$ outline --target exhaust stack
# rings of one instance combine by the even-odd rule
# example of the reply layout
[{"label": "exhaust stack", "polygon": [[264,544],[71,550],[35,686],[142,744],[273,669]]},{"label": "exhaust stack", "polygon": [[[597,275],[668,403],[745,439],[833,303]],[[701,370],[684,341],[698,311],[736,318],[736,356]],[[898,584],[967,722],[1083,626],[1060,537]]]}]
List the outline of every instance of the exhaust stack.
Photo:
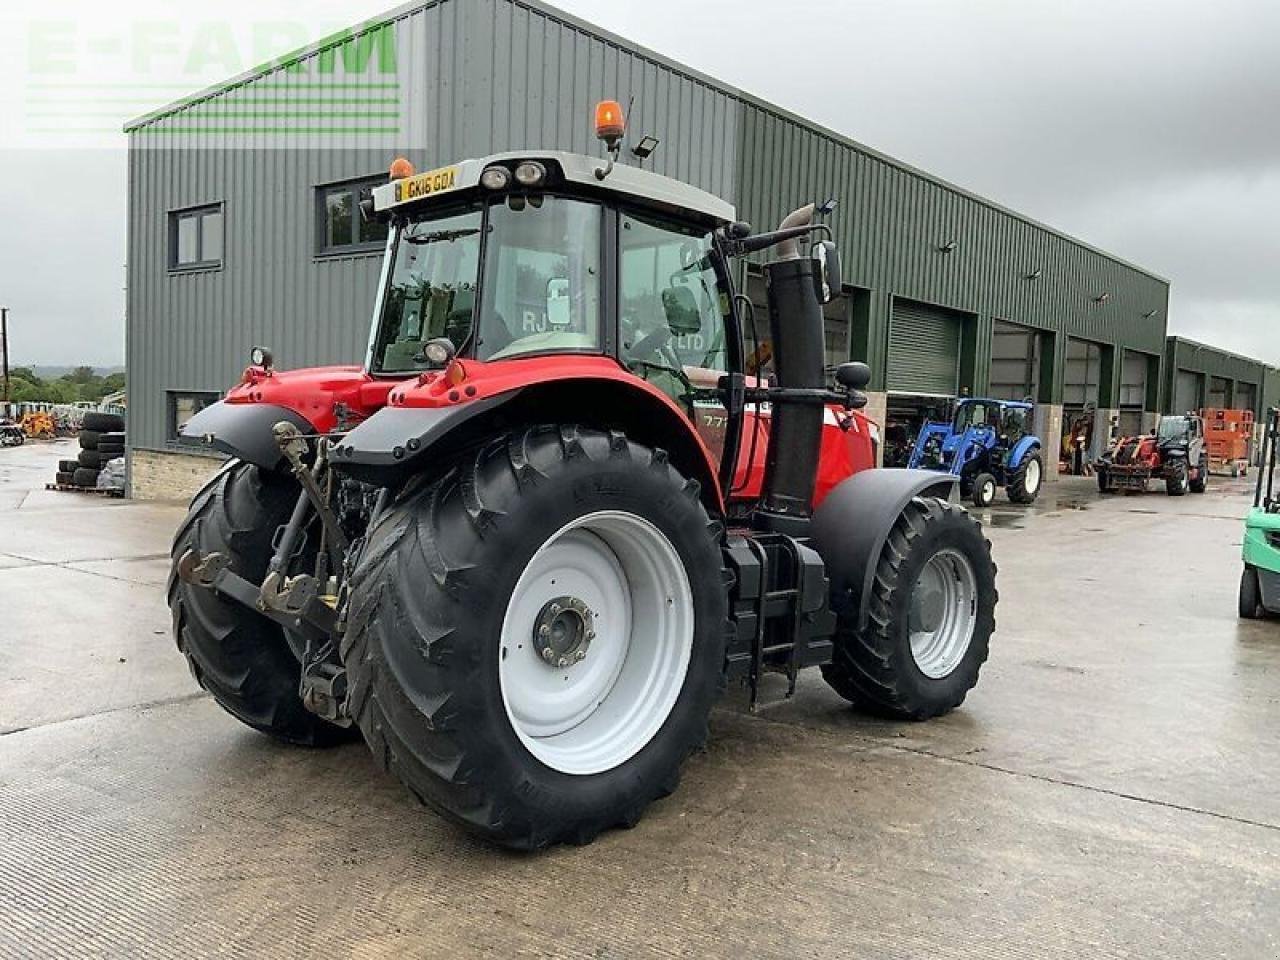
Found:
[{"label": "exhaust stack", "polygon": [[[777,244],[778,258],[764,267],[768,296],[768,314],[777,386],[785,390],[818,391],[824,387],[824,334],[822,310],[818,297],[817,265],[812,258],[801,256],[798,237]],[[806,525],[810,515],[819,457],[824,411],[823,402],[812,393],[789,398],[774,399],[761,505],[756,512],[756,526],[780,532],[795,532]],[[787,215],[778,229],[807,226],[812,222],[815,206],[810,204]]]}]

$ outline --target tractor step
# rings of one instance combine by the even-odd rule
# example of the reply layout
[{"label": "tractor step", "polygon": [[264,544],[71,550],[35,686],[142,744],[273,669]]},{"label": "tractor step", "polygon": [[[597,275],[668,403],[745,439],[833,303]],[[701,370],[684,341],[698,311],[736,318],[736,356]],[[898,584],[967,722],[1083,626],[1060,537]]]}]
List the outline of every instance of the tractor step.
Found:
[{"label": "tractor step", "polygon": [[817,553],[803,541],[783,534],[743,531],[730,533],[724,549],[726,564],[736,577],[731,594],[731,616],[736,630],[726,656],[728,676],[748,683],[751,711],[758,706],[761,678],[766,673],[780,673],[788,678],[786,698],[794,694],[798,670],[831,661],[836,620],[828,606],[828,584],[823,563]]}]

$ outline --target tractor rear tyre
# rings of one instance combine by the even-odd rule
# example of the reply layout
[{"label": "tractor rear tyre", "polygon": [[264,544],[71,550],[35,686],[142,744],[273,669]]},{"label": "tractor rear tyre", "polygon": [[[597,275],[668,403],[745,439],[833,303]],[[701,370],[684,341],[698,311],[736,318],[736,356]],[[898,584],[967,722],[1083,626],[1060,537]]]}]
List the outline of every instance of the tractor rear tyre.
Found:
[{"label": "tractor rear tyre", "polygon": [[975,506],[979,508],[987,508],[994,502],[997,486],[995,477],[989,473],[984,472],[975,476],[972,484],[971,499]]},{"label": "tractor rear tyre", "polygon": [[728,612],[719,523],[710,519],[699,498],[699,486],[670,465],[664,452],[637,445],[620,433],[551,425],[500,436],[454,464],[441,478],[396,504],[374,522],[354,573],[342,656],[349,676],[349,707],[377,760],[425,803],[472,831],[507,846],[531,850],[560,842],[589,843],[603,829],[636,824],[648,804],[676,789],[682,762],[706,741],[710,709],[722,688]]},{"label": "tractor rear tyre", "polygon": [[1166,479],[1166,489],[1169,496],[1184,496],[1188,490],[1188,468],[1185,460],[1175,460],[1167,466]]},{"label": "tractor rear tyre", "polygon": [[1261,599],[1257,572],[1254,567],[1246,565],[1243,570],[1239,590],[1238,609],[1239,617],[1243,619],[1259,619],[1261,615]]},{"label": "tractor rear tyre", "polygon": [[98,431],[87,429],[83,429],[78,433],[78,438],[81,449],[86,450],[96,450],[101,435]]},{"label": "tractor rear tyre", "polygon": [[877,566],[866,626],[859,630],[854,613],[839,621],[833,661],[821,668],[825,679],[837,692],[863,710],[894,719],[921,720],[945,714],[961,704],[978,679],[995,625],[996,568],[980,524],[961,507],[933,498],[916,497],[903,511],[884,545]]},{"label": "tractor rear tyre", "polygon": [[[299,692],[301,668],[286,639],[282,627],[253,610],[211,590],[182,582],[171,570],[167,591],[176,642],[198,683],[229,713],[247,725],[283,741],[308,746],[321,746],[351,739],[354,733],[329,723],[304,708]],[[291,478],[274,475],[248,463],[233,461],[197,493],[173,541],[171,553],[174,565],[188,549],[222,553],[230,559],[229,568],[254,584],[262,581],[273,552],[272,542],[279,526],[288,520],[299,489]]]},{"label": "tractor rear tyre", "polygon": [[1190,492],[1197,494],[1202,494],[1206,490],[1209,466],[1207,457],[1202,457],[1198,463],[1197,478],[1189,480],[1188,485]]},{"label": "tractor rear tyre", "polygon": [[1011,502],[1022,504],[1032,504],[1037,498],[1043,482],[1044,469],[1041,454],[1037,451],[1028,454],[1007,482],[1007,494]]},{"label": "tractor rear tyre", "polygon": [[75,485],[74,470],[70,471],[60,471],[55,474],[55,480],[58,485],[67,486],[71,486]]},{"label": "tractor rear tyre", "polygon": [[99,473],[97,469],[78,467],[72,474],[74,486],[86,487],[90,488],[96,486]]}]

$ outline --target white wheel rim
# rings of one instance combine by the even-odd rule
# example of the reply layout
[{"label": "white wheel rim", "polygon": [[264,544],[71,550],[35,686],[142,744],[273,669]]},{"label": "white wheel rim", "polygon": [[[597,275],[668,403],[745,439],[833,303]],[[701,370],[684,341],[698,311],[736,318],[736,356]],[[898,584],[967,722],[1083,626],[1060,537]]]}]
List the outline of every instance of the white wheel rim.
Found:
[{"label": "white wheel rim", "polygon": [[928,678],[939,679],[948,676],[961,662],[971,643],[977,619],[977,583],[973,568],[968,559],[956,550],[947,548],[936,552],[921,571],[912,590],[909,625],[911,652],[917,666]]},{"label": "white wheel rim", "polygon": [[994,500],[995,488],[995,480],[987,480],[982,483],[981,495],[984,506],[988,505]]},{"label": "white wheel rim", "polygon": [[[622,511],[602,511],[580,517],[551,536],[534,554],[516,585],[505,612],[498,654],[500,687],[507,717],[522,744],[543,764],[566,774],[587,775],[614,769],[638,753],[661,729],[679,697],[690,662],[695,618],[689,580],[680,557],[666,536],[646,519]],[[543,656],[550,649],[551,663]]]},{"label": "white wheel rim", "polygon": [[1032,459],[1027,462],[1024,481],[1024,489],[1029,494],[1033,494],[1037,491],[1041,481],[1041,467],[1038,460]]}]

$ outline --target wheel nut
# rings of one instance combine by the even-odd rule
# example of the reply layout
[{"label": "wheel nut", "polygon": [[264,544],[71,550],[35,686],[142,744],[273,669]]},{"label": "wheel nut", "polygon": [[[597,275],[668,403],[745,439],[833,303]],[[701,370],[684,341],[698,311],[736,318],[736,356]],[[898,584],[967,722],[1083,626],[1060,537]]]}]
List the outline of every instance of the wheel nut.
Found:
[{"label": "wheel nut", "polygon": [[542,654],[543,658],[549,662],[551,661],[554,654],[550,647],[542,649]]},{"label": "wheel nut", "polygon": [[585,657],[585,651],[579,650],[575,655],[575,661],[582,661]]},{"label": "wheel nut", "polygon": [[568,666],[568,661],[565,657],[560,657],[557,663],[557,666],[562,668]]},{"label": "wheel nut", "polygon": [[549,636],[550,633],[550,629],[549,625],[544,624],[539,627],[539,635],[543,637]]},{"label": "wheel nut", "polygon": [[562,610],[561,606],[557,603],[553,603],[550,608],[550,613],[553,615],[559,614]]}]

